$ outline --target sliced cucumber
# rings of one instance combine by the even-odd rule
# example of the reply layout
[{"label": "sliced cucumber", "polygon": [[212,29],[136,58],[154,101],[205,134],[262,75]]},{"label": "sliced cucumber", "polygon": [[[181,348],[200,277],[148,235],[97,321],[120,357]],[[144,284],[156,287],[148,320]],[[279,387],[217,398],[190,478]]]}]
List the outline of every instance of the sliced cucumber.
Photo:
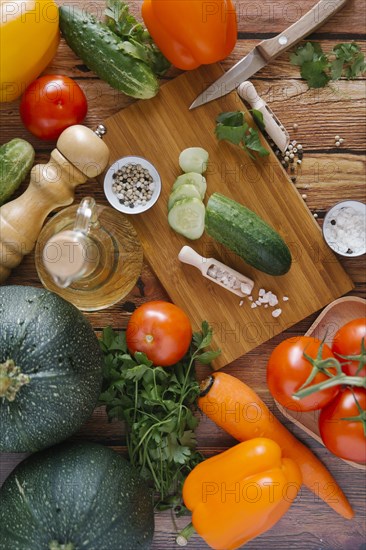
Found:
[{"label": "sliced cucumber", "polygon": [[180,153],[179,160],[179,164],[182,170],[187,173],[190,172],[195,172],[200,174],[204,173],[207,169],[207,167],[209,156],[208,152],[204,149],[200,147],[192,147],[184,150]]},{"label": "sliced cucumber", "polygon": [[171,194],[169,198],[168,205],[168,210],[170,210],[177,201],[188,198],[196,198],[201,199],[200,193],[197,188],[197,187],[191,184],[183,184],[176,188]]},{"label": "sliced cucumber", "polygon": [[201,199],[203,199],[206,193],[207,185],[205,177],[200,174],[193,172],[183,174],[177,178],[171,190],[174,191],[181,186],[186,184],[195,186],[199,192]]},{"label": "sliced cucumber", "polygon": [[197,198],[189,198],[187,199],[183,199],[176,202],[169,212],[168,219],[169,224],[173,230],[189,239],[194,240],[199,239],[202,235],[204,231],[205,207],[201,200]]}]

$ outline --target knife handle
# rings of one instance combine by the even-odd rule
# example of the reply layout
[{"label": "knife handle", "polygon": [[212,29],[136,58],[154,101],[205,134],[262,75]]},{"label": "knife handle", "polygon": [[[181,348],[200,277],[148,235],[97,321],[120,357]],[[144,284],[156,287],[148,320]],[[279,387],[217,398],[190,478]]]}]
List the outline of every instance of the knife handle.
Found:
[{"label": "knife handle", "polygon": [[268,62],[278,56],[279,54],[288,49],[322,25],[325,21],[342,8],[346,4],[347,0],[320,0],[317,4],[302,17],[287,29],[273,38],[265,40],[258,44],[257,49],[266,61]]}]

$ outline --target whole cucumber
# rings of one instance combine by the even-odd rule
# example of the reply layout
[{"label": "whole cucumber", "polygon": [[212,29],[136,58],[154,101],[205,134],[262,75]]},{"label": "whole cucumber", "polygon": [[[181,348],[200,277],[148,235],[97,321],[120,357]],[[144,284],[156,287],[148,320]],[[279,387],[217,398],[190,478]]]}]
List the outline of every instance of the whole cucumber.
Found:
[{"label": "whole cucumber", "polygon": [[83,61],[93,71],[102,79],[113,87],[130,96],[141,99],[147,99],[155,96],[159,88],[158,82],[152,70],[146,63],[127,54],[122,51],[122,40],[104,24],[98,21],[90,14],[71,6],[61,6],[59,10],[59,16],[60,28],[65,39],[70,47]]},{"label": "whole cucumber", "polygon": [[35,156],[35,152],[31,144],[24,140],[19,138],[15,138],[9,142],[4,144],[0,148],[0,205],[4,204],[22,183],[32,167]]},{"label": "whole cucumber", "polygon": [[283,275],[290,270],[292,259],[290,250],[280,235],[261,218],[257,214],[235,201],[218,193],[213,193],[207,202],[205,225],[207,233],[217,241],[238,255],[247,263],[257,269],[268,274],[276,276]]}]

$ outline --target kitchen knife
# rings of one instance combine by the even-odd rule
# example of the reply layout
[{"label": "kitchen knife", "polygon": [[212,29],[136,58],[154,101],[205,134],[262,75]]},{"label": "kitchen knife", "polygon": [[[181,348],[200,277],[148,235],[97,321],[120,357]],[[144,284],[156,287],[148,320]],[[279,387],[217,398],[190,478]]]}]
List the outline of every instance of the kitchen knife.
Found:
[{"label": "kitchen knife", "polygon": [[197,98],[189,108],[192,109],[223,96],[227,94],[236,88],[244,81],[248,79],[254,74],[282,53],[322,25],[325,21],[344,6],[347,0],[321,0],[302,17],[287,29],[275,37],[260,42],[256,47],[218,79],[201,94]]}]

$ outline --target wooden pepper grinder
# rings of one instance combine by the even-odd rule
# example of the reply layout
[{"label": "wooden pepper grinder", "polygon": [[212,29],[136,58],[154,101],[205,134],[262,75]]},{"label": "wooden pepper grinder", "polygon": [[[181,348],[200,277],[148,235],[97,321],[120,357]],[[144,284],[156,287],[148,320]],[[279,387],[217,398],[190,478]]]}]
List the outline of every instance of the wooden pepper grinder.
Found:
[{"label": "wooden pepper grinder", "polygon": [[18,198],[6,204],[0,208],[0,283],[4,282],[13,268],[21,262],[24,256],[32,251],[45,220],[49,213],[59,207],[70,205],[73,201],[75,187],[102,173],[106,167],[109,159],[109,150],[107,146],[101,139],[106,130],[101,124],[95,132],[83,125],[74,125],[63,131],[59,138],[48,163],[34,166],[31,172],[30,183],[26,191]]}]

